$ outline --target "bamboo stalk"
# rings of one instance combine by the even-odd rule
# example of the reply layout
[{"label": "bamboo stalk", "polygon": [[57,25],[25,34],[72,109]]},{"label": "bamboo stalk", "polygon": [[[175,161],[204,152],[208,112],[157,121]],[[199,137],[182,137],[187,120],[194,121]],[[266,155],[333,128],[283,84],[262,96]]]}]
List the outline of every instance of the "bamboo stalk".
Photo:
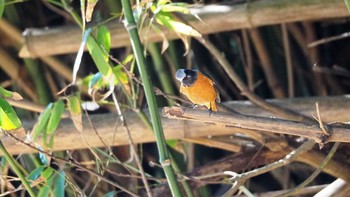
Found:
[{"label": "bamboo stalk", "polygon": [[[297,21],[316,20],[350,16],[342,0],[310,0],[306,1],[302,0],[265,0],[263,1],[255,1],[239,4],[230,3],[214,5],[199,5],[191,8],[191,13],[196,14],[203,20],[201,22],[192,16],[182,16],[189,24],[203,34],[203,35],[239,29],[256,27],[268,25],[293,22]],[[28,29],[24,32],[25,38],[25,43],[20,52],[20,57],[34,57],[73,53],[77,52],[79,47],[81,38],[81,31],[80,27],[65,26],[57,28]],[[127,32],[124,28],[123,24],[115,21],[107,25],[111,32],[111,47],[116,48],[130,45]],[[163,37],[151,31],[147,37],[149,42],[157,42],[162,41]],[[174,31],[167,29],[162,30],[169,40],[179,38]]]},{"label": "bamboo stalk", "polygon": [[125,17],[125,27],[129,34],[132,47],[136,60],[139,72],[143,83],[143,87],[149,109],[151,122],[152,122],[153,130],[156,141],[159,157],[159,161],[162,166],[172,193],[172,196],[176,197],[178,196],[182,196],[172,164],[166,143],[162,124],[161,119],[159,113],[153,86],[149,75],[146,60],[143,54],[143,47],[141,43],[140,38],[138,34],[137,24],[135,22],[134,16],[132,10],[131,4],[129,0],[122,0],[122,5]]},{"label": "bamboo stalk", "polygon": [[[269,100],[275,104],[289,107],[294,109],[307,116],[311,116],[315,113],[314,103],[318,101],[320,108],[320,112],[322,116],[322,121],[326,123],[339,121],[342,122],[350,122],[350,115],[348,112],[348,106],[350,106],[350,96],[338,96],[336,97],[319,97],[297,98],[281,100]],[[224,127],[221,125],[209,124],[202,122],[175,120],[164,118],[162,120],[166,139],[178,139],[195,138],[211,136],[230,135],[237,133],[242,133],[251,136],[252,134],[246,131],[228,127]],[[86,148],[86,144],[82,139],[82,135],[91,147],[102,147],[105,145],[99,139],[95,132],[89,125],[87,118],[83,120],[84,129],[81,135],[76,129],[71,120],[63,119],[55,133],[54,144],[52,151],[79,149]],[[100,136],[106,141],[109,146],[128,145],[128,138],[126,134],[122,129],[118,127],[117,132],[118,138],[114,140],[114,128],[109,125],[115,125],[115,114],[106,114],[102,115],[90,115],[92,123],[97,130]],[[153,142],[155,141],[154,135],[143,122],[136,112],[127,111],[123,113],[130,129],[132,138],[136,144],[140,143]],[[233,101],[235,102],[224,103],[242,113],[266,117],[270,117],[274,114],[269,113],[247,101]],[[2,140],[7,150],[12,154],[32,153],[36,151],[15,141],[8,136],[4,135]],[[30,130],[36,122],[32,121],[23,121],[22,122],[25,131]],[[40,137],[37,142],[41,145],[42,141]],[[20,130],[18,135],[23,135]],[[349,132],[343,136],[349,136]]]}]

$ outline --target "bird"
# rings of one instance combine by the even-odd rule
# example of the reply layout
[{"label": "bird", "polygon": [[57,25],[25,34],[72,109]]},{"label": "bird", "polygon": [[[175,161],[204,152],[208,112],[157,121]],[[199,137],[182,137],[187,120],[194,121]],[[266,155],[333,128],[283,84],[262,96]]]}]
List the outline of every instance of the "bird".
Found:
[{"label": "bird", "polygon": [[176,79],[181,82],[180,88],[180,92],[188,97],[189,100],[196,105],[206,106],[210,111],[217,111],[217,107],[216,102],[220,104],[220,97],[218,92],[216,88],[215,89],[215,84],[210,78],[198,71],[190,69],[178,69],[175,75]]}]

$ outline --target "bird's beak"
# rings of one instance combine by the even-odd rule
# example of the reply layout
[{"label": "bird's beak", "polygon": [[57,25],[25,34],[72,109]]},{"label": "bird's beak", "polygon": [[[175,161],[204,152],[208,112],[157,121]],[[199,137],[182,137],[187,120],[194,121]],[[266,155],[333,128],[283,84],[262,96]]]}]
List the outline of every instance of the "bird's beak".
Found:
[{"label": "bird's beak", "polygon": [[177,71],[175,76],[178,81],[182,82],[182,80],[186,77],[185,70],[184,69],[181,69],[177,70]]}]

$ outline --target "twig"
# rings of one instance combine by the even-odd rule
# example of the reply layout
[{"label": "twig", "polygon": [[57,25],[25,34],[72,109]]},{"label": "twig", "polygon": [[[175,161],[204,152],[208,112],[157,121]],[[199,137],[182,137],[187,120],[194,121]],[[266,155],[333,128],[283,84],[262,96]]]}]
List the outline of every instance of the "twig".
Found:
[{"label": "twig", "polygon": [[336,142],[333,146],[332,148],[325,159],[324,159],[320,165],[320,167],[315,170],[308,178],[296,187],[289,191],[278,196],[281,197],[285,197],[297,194],[311,182],[321,173],[324,168],[329,162],[332,158],[337,150],[340,144],[339,142]]},{"label": "twig", "polygon": [[72,158],[68,159],[63,158],[54,156],[53,154],[38,148],[22,140],[11,133],[9,132],[5,132],[5,133],[18,142],[25,145],[26,146],[30,147],[31,149],[35,149],[36,151],[41,153],[56,160],[57,161],[63,162],[63,163],[71,165],[78,168],[79,169],[87,172],[97,177],[101,180],[116,187],[132,196],[138,196],[138,195],[128,190],[122,186],[115,182],[108,179],[104,176],[93,170],[81,165],[78,163],[73,159]]},{"label": "twig", "polygon": [[[307,187],[303,188],[299,193],[299,195],[310,195],[315,193],[323,189],[327,186],[329,186],[326,184],[324,185],[319,185]],[[280,194],[285,192],[287,190],[277,190],[279,191],[275,191],[260,193],[255,193],[254,195],[258,197],[267,197],[276,196]],[[233,197],[246,197],[243,195],[236,195]]]},{"label": "twig", "polygon": [[287,70],[288,88],[288,96],[290,97],[294,97],[294,80],[293,73],[294,75],[293,69],[290,45],[288,33],[287,26],[288,25],[284,23],[280,26],[282,26],[282,34],[284,51],[286,62]]},{"label": "twig", "polygon": [[[315,28],[313,27],[313,23],[309,22],[303,22],[302,25],[305,33],[303,34],[305,38],[305,40],[302,45],[306,47],[307,54],[306,54],[309,60],[309,65],[314,65],[315,63],[317,64],[320,60],[320,55],[317,47],[313,48],[307,48],[305,45],[306,43],[311,42],[317,39],[317,36]],[[313,88],[317,93],[319,95],[327,95],[327,89],[323,74],[321,73],[314,72],[312,73],[314,80],[312,80],[314,88]]]},{"label": "twig", "polygon": [[345,33],[338,35],[325,38],[309,43],[307,46],[310,48],[318,46],[324,44],[334,41],[347,38],[350,37],[350,32],[345,32]]},{"label": "twig", "polygon": [[112,94],[112,96],[115,106],[117,113],[122,124],[128,135],[129,145],[130,146],[133,157],[135,160],[138,167],[139,168],[142,179],[143,182],[146,189],[147,195],[150,197],[152,197],[152,195],[147,179],[145,175],[145,172],[142,165],[138,155],[134,147],[135,147],[130,131],[125,121],[125,119],[120,109],[120,107],[114,91]]},{"label": "twig", "polygon": [[[310,150],[315,144],[316,143],[312,140],[307,140],[309,141],[304,142],[301,146],[287,155],[282,159],[270,164],[260,168],[258,168],[248,172],[240,174],[232,174],[230,175],[234,175],[230,179],[233,183],[237,181],[238,181],[238,183],[243,183],[247,180],[251,178],[265,173],[278,168],[289,164],[294,161],[296,157]],[[238,184],[234,188],[234,189],[238,189]],[[236,192],[231,190],[230,193],[233,193]],[[230,174],[228,171],[227,174]]]},{"label": "twig", "polygon": [[248,86],[250,91],[254,92],[254,77],[253,62],[252,51],[248,36],[248,33],[246,29],[243,29],[242,32],[242,37],[243,47],[245,55],[245,56],[246,57],[241,59],[245,62],[246,68],[245,66],[245,71],[247,76],[247,80]]},{"label": "twig", "polygon": [[324,145],[324,144],[328,139],[332,133],[331,134],[332,130],[328,125],[323,123],[320,115],[319,106],[317,101],[315,104],[316,106],[317,118],[318,116],[317,121],[319,122],[319,126],[321,130],[324,133],[320,136],[320,140],[319,144],[321,150],[322,149]]},{"label": "twig", "polygon": [[275,71],[274,67],[273,67],[271,59],[268,53],[269,50],[267,48],[262,38],[258,29],[254,28],[249,30],[249,34],[252,41],[254,45],[255,50],[259,58],[262,69],[264,72],[267,83],[273,94],[276,98],[284,98],[285,94],[280,82]]}]

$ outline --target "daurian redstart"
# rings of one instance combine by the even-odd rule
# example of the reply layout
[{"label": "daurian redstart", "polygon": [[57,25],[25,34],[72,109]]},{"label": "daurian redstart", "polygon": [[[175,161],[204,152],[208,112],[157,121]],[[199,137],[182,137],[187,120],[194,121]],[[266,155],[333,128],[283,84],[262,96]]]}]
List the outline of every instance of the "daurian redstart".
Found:
[{"label": "daurian redstart", "polygon": [[179,69],[176,73],[176,79],[181,82],[180,88],[180,92],[187,96],[191,102],[197,105],[202,105],[213,111],[217,111],[216,102],[220,103],[220,98],[217,90],[216,90],[214,82],[209,78],[201,73],[201,72],[188,69]]}]

